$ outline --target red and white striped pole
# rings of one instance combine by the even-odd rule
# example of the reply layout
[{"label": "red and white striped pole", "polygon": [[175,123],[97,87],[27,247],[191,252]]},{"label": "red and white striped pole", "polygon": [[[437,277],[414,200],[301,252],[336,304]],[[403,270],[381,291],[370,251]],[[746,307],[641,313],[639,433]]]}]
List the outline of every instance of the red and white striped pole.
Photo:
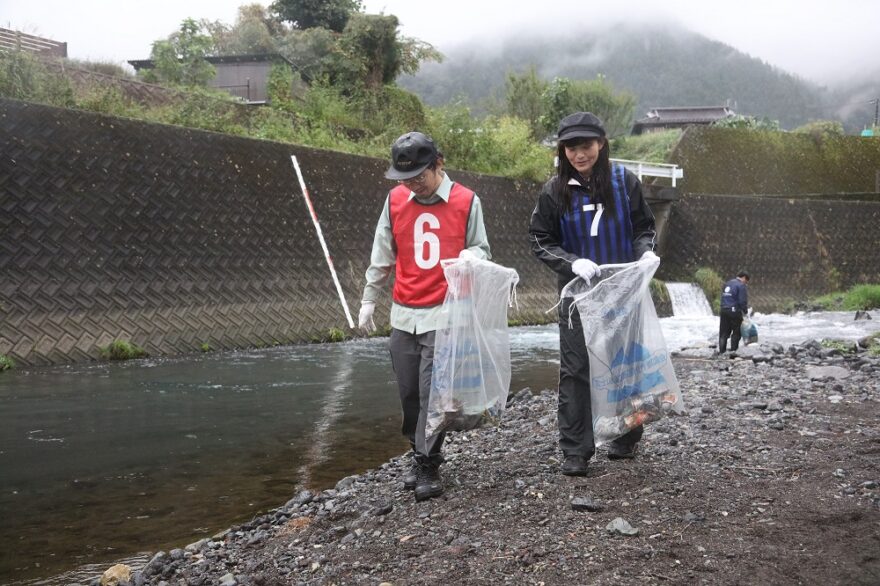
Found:
[{"label": "red and white striped pole", "polygon": [[328,248],[324,239],[320,225],[303,177],[296,155],[291,155],[291,159],[299,181],[302,193],[304,197],[314,225],[329,268],[348,322],[350,328],[354,328],[354,323],[341,286],[336,273]]}]

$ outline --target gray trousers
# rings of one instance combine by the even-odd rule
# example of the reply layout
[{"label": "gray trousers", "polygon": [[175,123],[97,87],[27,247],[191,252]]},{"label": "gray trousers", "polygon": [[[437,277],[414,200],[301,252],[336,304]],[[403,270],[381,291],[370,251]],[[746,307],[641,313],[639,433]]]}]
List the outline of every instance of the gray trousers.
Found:
[{"label": "gray trousers", "polygon": [[[558,395],[558,421],[560,449],[565,456],[580,456],[589,459],[595,454],[595,446],[592,425],[591,394],[589,359],[579,314],[576,310],[572,312],[572,328],[568,327],[568,303],[562,303],[559,327],[560,333],[560,369]],[[639,426],[613,442],[625,446],[632,446],[642,438],[643,427]]]},{"label": "gray trousers", "polygon": [[431,387],[435,337],[435,331],[418,334],[413,334],[397,329],[392,329],[390,340],[390,351],[393,370],[397,379],[403,416],[402,433],[408,438],[415,453],[430,457],[438,463],[443,460],[439,456],[445,436],[444,432],[426,439],[425,433],[429,395]]}]

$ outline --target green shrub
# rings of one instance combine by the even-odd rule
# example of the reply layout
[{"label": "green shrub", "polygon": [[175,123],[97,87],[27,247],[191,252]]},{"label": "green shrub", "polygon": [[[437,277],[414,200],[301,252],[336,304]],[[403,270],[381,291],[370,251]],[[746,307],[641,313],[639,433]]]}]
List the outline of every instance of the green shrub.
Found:
[{"label": "green shrub", "polygon": [[95,86],[86,91],[84,95],[80,97],[77,104],[79,108],[95,112],[123,117],[136,118],[140,118],[142,109],[125,98],[120,90],[112,86]]},{"label": "green shrub", "polygon": [[845,310],[866,310],[880,308],[880,285],[874,284],[855,285],[845,293],[843,302]]},{"label": "green shrub", "polygon": [[720,311],[720,296],[724,281],[713,269],[706,267],[701,267],[696,270],[694,274],[694,280],[700,286],[710,303],[716,316]]},{"label": "green shrub", "polygon": [[834,311],[843,310],[844,294],[840,292],[834,292],[816,298],[811,302],[812,306],[816,308],[815,310],[826,311]]},{"label": "green shrub", "polygon": [[110,360],[126,360],[146,357],[148,355],[145,350],[130,342],[123,340],[117,340],[104,347],[99,348],[101,357]]},{"label": "green shrub", "polygon": [[343,330],[334,327],[329,329],[328,334],[328,340],[331,342],[343,342],[346,338],[345,332]]},{"label": "green shrub", "polygon": [[14,368],[15,364],[12,359],[5,355],[0,355],[0,372]]},{"label": "green shrub", "polygon": [[666,302],[670,301],[668,290],[664,281],[654,278],[652,278],[649,284],[651,295],[655,301]]},{"label": "green shrub", "polygon": [[856,285],[845,292],[836,291],[816,298],[809,303],[820,310],[833,311],[848,311],[867,310],[876,308],[880,308],[880,285],[872,284]]},{"label": "green shrub", "polygon": [[461,104],[455,104],[429,110],[427,132],[437,143],[450,167],[496,175],[540,181],[546,180],[552,174],[553,151],[531,140],[529,124],[518,118],[504,116],[479,119],[473,117],[468,107]]},{"label": "green shrub", "polygon": [[809,134],[817,146],[829,139],[838,137],[842,137],[846,134],[842,123],[838,121],[826,120],[816,120],[803,125],[793,130],[792,133]]},{"label": "green shrub", "polygon": [[212,352],[213,350],[209,343],[205,342],[201,344],[200,345],[200,350],[203,352]]},{"label": "green shrub", "polygon": [[162,108],[160,117],[157,121],[185,127],[196,128],[240,136],[248,136],[247,106],[221,91],[204,88],[187,88],[187,98],[177,106]]},{"label": "green shrub", "polygon": [[73,90],[69,81],[65,76],[51,73],[39,59],[24,51],[14,50],[10,51],[0,51],[0,97],[10,98],[48,104],[60,107],[72,107],[76,106]]},{"label": "green shrub", "polygon": [[613,158],[630,160],[658,162],[662,163],[668,161],[669,156],[681,137],[682,130],[669,130],[660,132],[655,132],[633,136],[621,136],[610,141],[611,154]]}]

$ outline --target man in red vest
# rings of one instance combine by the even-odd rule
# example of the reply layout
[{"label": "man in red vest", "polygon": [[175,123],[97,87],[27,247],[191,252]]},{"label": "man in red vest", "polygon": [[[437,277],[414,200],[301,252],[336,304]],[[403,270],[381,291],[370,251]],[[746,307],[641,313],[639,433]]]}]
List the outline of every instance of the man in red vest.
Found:
[{"label": "man in red vest", "polygon": [[472,190],[452,181],[443,169],[444,160],[431,138],[420,132],[410,132],[398,138],[391,148],[391,164],[384,176],[399,183],[388,194],[376,229],[359,316],[359,327],[368,331],[376,330],[372,319],[376,303],[393,269],[395,276],[392,297],[390,351],[393,370],[397,378],[403,414],[402,432],[409,440],[413,450],[413,465],[403,480],[405,488],[414,489],[417,502],[443,494],[439,471],[444,433],[425,438],[428,400],[431,386],[435,331],[440,326],[441,310],[447,287],[440,261],[454,257],[491,259],[480,200]]}]

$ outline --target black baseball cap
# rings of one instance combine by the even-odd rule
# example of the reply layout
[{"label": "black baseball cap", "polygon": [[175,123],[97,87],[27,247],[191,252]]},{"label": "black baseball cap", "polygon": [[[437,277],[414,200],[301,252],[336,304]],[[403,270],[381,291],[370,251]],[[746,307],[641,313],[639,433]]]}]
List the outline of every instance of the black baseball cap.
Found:
[{"label": "black baseball cap", "polygon": [[601,121],[598,117],[589,112],[577,112],[564,117],[559,123],[557,135],[557,140],[562,141],[577,138],[591,138],[604,137],[606,133]]},{"label": "black baseball cap", "polygon": [[438,151],[432,139],[421,132],[410,132],[398,138],[391,147],[391,164],[385,174],[386,178],[394,180],[404,180],[416,177],[437,159]]}]

